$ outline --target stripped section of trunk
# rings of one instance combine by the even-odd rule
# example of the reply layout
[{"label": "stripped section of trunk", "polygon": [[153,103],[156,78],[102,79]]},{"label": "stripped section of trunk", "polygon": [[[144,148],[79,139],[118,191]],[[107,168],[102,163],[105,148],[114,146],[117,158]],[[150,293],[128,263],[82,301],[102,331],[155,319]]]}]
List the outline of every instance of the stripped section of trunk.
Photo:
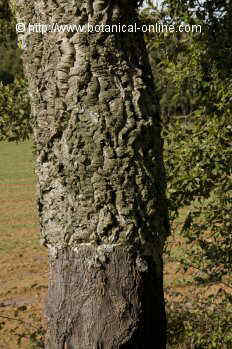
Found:
[{"label": "stripped section of trunk", "polygon": [[75,250],[68,248],[58,252],[57,259],[53,262],[51,283],[49,289],[49,301],[47,309],[47,314],[50,319],[47,345],[48,349],[70,349],[74,348],[83,349],[134,349],[165,348],[165,316],[163,298],[162,281],[156,278],[154,261],[148,257],[144,260],[137,256],[137,251],[130,251],[122,246],[102,245],[97,247],[90,245],[81,245]]}]

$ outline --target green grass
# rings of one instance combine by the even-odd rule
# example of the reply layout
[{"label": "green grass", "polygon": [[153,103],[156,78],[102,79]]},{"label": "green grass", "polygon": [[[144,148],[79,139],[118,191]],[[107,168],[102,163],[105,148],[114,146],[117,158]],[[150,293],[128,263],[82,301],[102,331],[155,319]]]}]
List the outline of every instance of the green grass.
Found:
[{"label": "green grass", "polygon": [[34,160],[32,150],[32,142],[29,141],[21,143],[12,143],[0,142],[0,226],[0,254],[6,253],[28,246],[30,243],[34,246],[38,244],[39,236],[35,237],[35,232],[38,231],[38,226],[36,217],[35,194]]},{"label": "green grass", "polygon": [[[34,167],[33,163],[34,163],[32,151],[32,142],[28,141],[27,142],[19,143],[18,144],[14,143],[0,142],[0,184],[34,184],[35,180],[33,171]],[[10,188],[5,189],[3,190],[10,190]],[[3,189],[1,187],[1,194]]]},{"label": "green grass", "polygon": [[[10,299],[17,300],[22,298],[26,300],[34,299],[33,303],[20,315],[27,323],[31,323],[31,316],[37,315],[41,316],[43,304],[41,300],[45,294],[45,290],[38,290],[31,286],[36,285],[47,287],[47,250],[39,245],[40,238],[38,221],[36,211],[36,204],[34,166],[34,160],[32,142],[27,141],[19,144],[13,143],[0,142],[0,263],[1,267],[0,286],[0,303]],[[33,328],[28,328],[23,325],[19,328],[19,323],[10,319],[16,317],[15,312],[16,307],[12,305],[0,309],[1,315],[5,316],[4,325],[0,317],[0,348],[15,349],[19,348],[17,341],[17,334],[29,333],[35,331],[34,326],[39,329],[41,324],[37,321],[33,321]],[[22,342],[22,348],[28,349],[28,334]]]}]

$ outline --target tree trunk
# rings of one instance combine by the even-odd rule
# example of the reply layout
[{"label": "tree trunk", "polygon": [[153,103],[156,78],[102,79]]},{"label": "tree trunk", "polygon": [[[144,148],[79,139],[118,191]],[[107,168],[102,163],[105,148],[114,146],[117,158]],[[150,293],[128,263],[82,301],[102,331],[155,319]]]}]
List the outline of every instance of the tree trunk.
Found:
[{"label": "tree trunk", "polygon": [[[162,157],[162,141],[160,135],[160,118],[158,101],[154,96],[155,90],[142,33],[131,29],[139,25],[137,10],[137,1],[127,0],[67,0],[27,1],[19,0],[13,6],[19,22],[34,24],[65,24],[88,25],[92,32],[67,32],[27,33],[24,37],[27,46],[23,55],[24,69],[28,81],[34,120],[33,125],[37,154],[36,167],[39,217],[43,244],[48,247],[50,264],[50,280],[46,311],[48,326],[46,341],[46,349],[130,349],[165,348],[165,314],[163,293],[162,252],[164,243],[169,231],[165,193],[165,178]],[[113,25],[118,23],[128,25],[128,32],[110,32],[91,27],[97,24]]]}]

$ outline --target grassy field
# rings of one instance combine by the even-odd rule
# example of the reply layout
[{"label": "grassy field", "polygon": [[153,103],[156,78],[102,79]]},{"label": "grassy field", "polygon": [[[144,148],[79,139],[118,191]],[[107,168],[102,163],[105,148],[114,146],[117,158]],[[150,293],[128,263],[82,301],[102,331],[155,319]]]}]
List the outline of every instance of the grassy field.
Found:
[{"label": "grassy field", "polygon": [[[32,347],[29,343],[30,334],[35,332],[31,324],[38,328],[42,309],[43,298],[47,288],[47,257],[46,249],[40,246],[39,241],[38,227],[36,215],[35,196],[35,180],[33,170],[33,164],[32,145],[29,141],[21,144],[5,143],[0,143],[0,258],[1,271],[0,278],[0,348],[11,349],[20,347],[18,341],[21,335],[25,332],[25,338],[22,338],[22,343],[21,347],[26,349]],[[26,321],[25,325],[16,319]]]},{"label": "grassy field", "polygon": [[[43,305],[47,290],[48,276],[47,250],[39,244],[39,229],[36,216],[35,193],[35,179],[33,171],[33,162],[32,145],[29,141],[21,144],[0,143],[0,263],[1,267],[0,280],[0,349],[14,349],[18,348],[29,349],[42,347],[39,343],[43,336],[43,329],[46,325],[43,319]],[[165,262],[164,282],[166,303],[170,320],[169,332],[174,338],[173,345],[169,345],[168,349],[206,349],[212,347],[192,344],[190,337],[188,344],[174,343],[179,337],[179,333],[184,331],[185,322],[191,324],[194,319],[190,321],[189,308],[195,314],[194,306],[201,301],[210,297],[215,297],[224,286],[220,284],[202,285],[201,287],[193,282],[193,276],[196,271],[190,268],[186,273],[182,270],[181,265],[166,257]],[[178,235],[170,237],[169,242],[174,257],[180,255],[185,247],[184,241]],[[202,332],[202,335],[207,336],[209,318],[202,316],[204,322],[201,329],[195,331]],[[181,218],[176,224],[176,227],[181,226]],[[198,308],[199,314],[204,314],[204,310]],[[221,349],[232,347],[220,345]],[[189,337],[192,330],[187,327]],[[182,315],[186,311],[186,320]],[[214,327],[214,319],[212,323]]]}]

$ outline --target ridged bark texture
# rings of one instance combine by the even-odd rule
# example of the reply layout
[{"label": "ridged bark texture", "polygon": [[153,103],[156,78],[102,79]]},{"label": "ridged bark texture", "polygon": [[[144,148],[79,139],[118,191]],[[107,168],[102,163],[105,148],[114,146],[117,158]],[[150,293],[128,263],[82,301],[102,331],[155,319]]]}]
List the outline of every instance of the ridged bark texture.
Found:
[{"label": "ridged bark texture", "polygon": [[[24,35],[28,46],[23,55],[25,73],[28,78],[34,122],[33,126],[37,153],[36,167],[39,217],[43,244],[49,248],[51,276],[47,309],[48,324],[47,349],[72,348],[85,349],[148,348],[147,339],[153,340],[154,348],[164,348],[165,328],[162,283],[162,249],[169,230],[165,192],[165,177],[162,159],[162,141],[160,135],[159,108],[142,33],[124,32],[66,32],[31,33]],[[26,23],[91,25],[100,24],[124,24],[133,26],[136,21],[138,26],[137,1],[121,0],[68,0],[26,1],[18,0],[15,6],[18,20]],[[146,265],[146,272],[137,264]],[[100,271],[98,263],[100,257]]]}]

